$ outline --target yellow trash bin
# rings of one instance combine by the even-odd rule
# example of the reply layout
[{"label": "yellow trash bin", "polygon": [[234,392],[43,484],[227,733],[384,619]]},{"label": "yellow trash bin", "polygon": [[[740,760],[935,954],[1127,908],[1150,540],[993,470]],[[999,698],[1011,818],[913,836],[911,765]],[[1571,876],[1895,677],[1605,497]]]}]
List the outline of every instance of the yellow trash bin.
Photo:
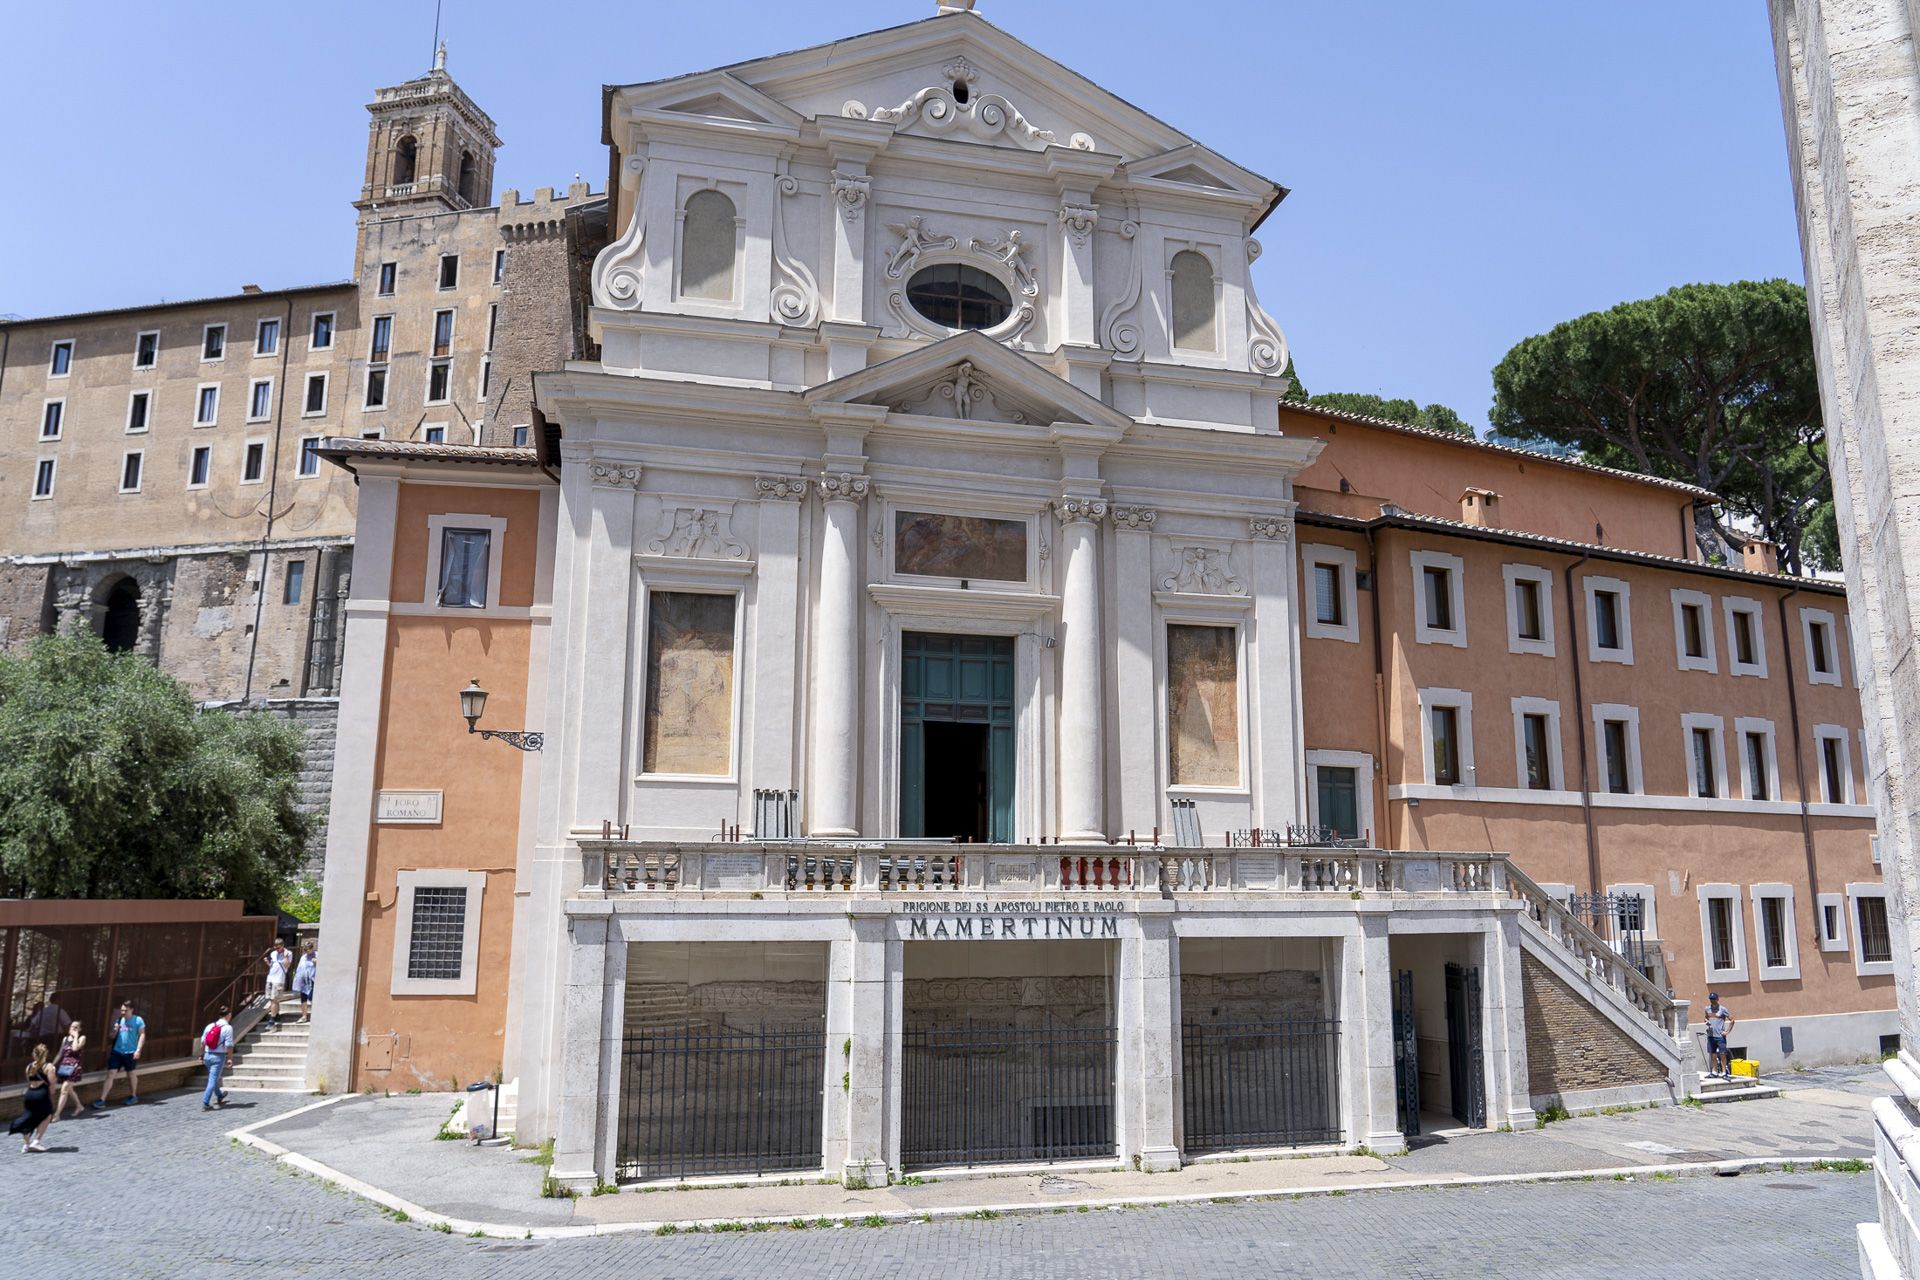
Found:
[{"label": "yellow trash bin", "polygon": [[1731,1075],[1738,1077],[1757,1078],[1758,1074],[1758,1065],[1757,1060],[1744,1059],[1732,1059],[1730,1065]]}]

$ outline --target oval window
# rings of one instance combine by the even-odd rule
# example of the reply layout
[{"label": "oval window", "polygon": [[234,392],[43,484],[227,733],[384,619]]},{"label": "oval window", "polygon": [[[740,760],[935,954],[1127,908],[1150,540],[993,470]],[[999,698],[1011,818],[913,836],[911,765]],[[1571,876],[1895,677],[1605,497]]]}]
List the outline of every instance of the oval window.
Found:
[{"label": "oval window", "polygon": [[1008,287],[993,275],[971,266],[955,262],[930,266],[915,273],[908,282],[906,293],[909,302],[917,313],[934,324],[956,330],[979,330],[992,328],[1004,322],[1012,313],[1013,303]]}]

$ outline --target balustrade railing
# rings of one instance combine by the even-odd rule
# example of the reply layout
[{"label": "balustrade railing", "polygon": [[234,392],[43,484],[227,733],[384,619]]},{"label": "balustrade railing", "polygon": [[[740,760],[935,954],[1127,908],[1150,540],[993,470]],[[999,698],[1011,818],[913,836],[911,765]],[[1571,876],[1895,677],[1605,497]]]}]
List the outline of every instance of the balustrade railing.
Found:
[{"label": "balustrade railing", "polygon": [[1636,966],[1563,904],[1510,864],[1505,869],[1505,885],[1510,895],[1524,904],[1529,918],[1550,938],[1559,944],[1597,983],[1611,987],[1675,1041],[1686,1041],[1690,1003],[1675,999],[1641,973]]}]

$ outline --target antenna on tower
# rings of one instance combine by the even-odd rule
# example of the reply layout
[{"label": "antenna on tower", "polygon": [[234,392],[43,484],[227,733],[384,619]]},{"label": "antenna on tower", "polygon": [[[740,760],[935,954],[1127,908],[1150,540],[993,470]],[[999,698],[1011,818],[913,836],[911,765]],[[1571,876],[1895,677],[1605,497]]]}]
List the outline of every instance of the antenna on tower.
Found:
[{"label": "antenna on tower", "polygon": [[440,40],[441,8],[442,0],[436,0],[433,39],[433,65],[435,69],[442,69],[444,64]]}]

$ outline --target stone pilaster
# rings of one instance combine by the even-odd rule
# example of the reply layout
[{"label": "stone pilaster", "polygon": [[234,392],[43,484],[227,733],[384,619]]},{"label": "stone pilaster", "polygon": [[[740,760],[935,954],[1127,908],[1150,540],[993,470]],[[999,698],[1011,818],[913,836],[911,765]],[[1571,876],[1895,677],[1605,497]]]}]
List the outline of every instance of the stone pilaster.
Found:
[{"label": "stone pilaster", "polygon": [[840,471],[821,475],[817,481],[825,513],[816,632],[813,638],[812,769],[809,834],[817,836],[852,836],[858,834],[859,585],[857,579],[860,505],[870,490],[868,477]]},{"label": "stone pilaster", "polygon": [[1103,498],[1066,495],[1055,506],[1061,527],[1059,552],[1063,571],[1059,735],[1059,838],[1066,841],[1101,841],[1106,840],[1103,777],[1102,649],[1100,615],[1099,522],[1107,516],[1108,504]]}]

